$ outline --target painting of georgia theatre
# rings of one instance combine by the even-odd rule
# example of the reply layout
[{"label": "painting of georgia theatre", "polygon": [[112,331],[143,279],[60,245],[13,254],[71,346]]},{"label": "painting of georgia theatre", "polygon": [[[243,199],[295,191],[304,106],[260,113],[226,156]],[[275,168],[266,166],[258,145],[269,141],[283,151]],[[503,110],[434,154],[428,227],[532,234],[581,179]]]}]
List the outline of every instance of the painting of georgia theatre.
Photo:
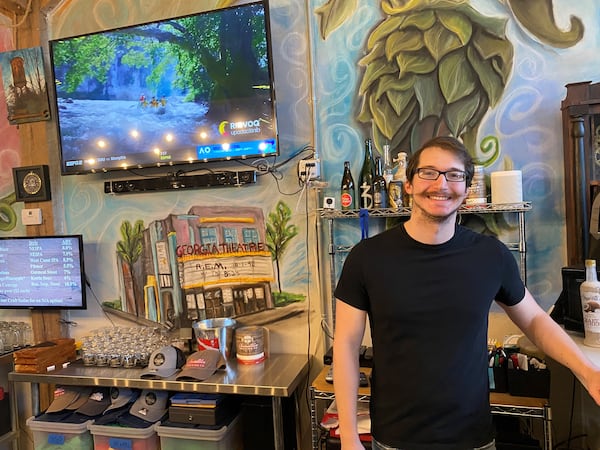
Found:
[{"label": "painting of georgia theatre", "polygon": [[163,219],[152,221],[142,233],[143,242],[139,258],[134,265],[125,264],[125,255],[121,254],[122,280],[126,300],[122,306],[123,311],[172,327],[190,327],[193,321],[221,317],[236,317],[273,308],[270,283],[275,281],[272,259],[266,241],[264,216],[261,208],[239,207],[211,207],[193,206],[186,214],[170,215]]}]

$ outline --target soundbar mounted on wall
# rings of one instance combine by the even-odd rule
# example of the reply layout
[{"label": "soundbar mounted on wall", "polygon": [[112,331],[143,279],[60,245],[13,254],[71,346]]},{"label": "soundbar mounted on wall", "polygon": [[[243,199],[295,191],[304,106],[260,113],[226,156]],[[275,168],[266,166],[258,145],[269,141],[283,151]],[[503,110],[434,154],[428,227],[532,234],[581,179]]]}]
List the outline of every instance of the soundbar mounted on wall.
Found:
[{"label": "soundbar mounted on wall", "polygon": [[245,171],[229,171],[219,172],[190,176],[169,176],[128,180],[106,181],[104,185],[104,192],[107,194],[114,194],[137,193],[153,191],[160,191],[203,188],[231,186],[239,186],[256,183],[256,172],[253,170]]}]

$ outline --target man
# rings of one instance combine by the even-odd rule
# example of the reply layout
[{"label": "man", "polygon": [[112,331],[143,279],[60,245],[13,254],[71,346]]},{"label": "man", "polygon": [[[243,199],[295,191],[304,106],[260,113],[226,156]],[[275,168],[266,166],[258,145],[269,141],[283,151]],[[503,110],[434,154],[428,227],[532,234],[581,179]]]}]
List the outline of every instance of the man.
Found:
[{"label": "man", "polygon": [[538,305],[521,281],[516,261],[506,246],[494,237],[481,235],[457,224],[457,211],[465,199],[473,174],[473,161],[461,143],[452,137],[437,137],[425,144],[409,161],[405,189],[412,198],[411,217],[403,224],[357,244],[347,257],[336,290],[336,324],[334,340],[334,388],[339,417],[342,450],[364,449],[356,431],[356,404],[359,369],[357,351],[362,341],[368,315],[373,347],[373,364],[370,408],[374,449],[431,450],[494,449],[487,371],[487,329],[489,308],[495,299],[514,323],[547,355],[571,369],[597,403],[600,403],[600,371],[582,353],[571,339]]}]

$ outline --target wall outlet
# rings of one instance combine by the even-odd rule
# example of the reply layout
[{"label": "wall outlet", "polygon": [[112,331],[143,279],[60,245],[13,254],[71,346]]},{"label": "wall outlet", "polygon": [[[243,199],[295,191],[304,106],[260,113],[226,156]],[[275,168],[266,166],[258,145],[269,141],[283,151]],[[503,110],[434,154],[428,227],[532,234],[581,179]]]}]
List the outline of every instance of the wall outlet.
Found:
[{"label": "wall outlet", "polygon": [[42,225],[42,212],[41,208],[32,208],[30,209],[23,209],[21,212],[21,216],[23,225]]},{"label": "wall outlet", "polygon": [[298,162],[298,176],[301,182],[304,182],[312,180],[319,179],[321,174],[320,173],[320,159],[303,159]]}]

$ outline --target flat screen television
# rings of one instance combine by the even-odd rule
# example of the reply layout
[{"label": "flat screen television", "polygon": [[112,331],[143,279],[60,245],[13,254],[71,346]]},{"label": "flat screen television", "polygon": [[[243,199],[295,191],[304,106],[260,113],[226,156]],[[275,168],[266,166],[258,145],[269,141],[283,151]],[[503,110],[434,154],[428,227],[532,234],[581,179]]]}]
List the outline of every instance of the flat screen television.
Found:
[{"label": "flat screen television", "polygon": [[31,237],[0,237],[0,309],[16,309],[20,308],[37,309],[41,308],[60,309],[86,309],[86,299],[83,242],[81,234],[55,236]]},{"label": "flat screen television", "polygon": [[278,143],[270,37],[268,1],[264,0],[236,6],[83,35],[56,39],[49,42],[61,161],[62,175],[79,174],[207,162],[274,156],[278,155]]}]

